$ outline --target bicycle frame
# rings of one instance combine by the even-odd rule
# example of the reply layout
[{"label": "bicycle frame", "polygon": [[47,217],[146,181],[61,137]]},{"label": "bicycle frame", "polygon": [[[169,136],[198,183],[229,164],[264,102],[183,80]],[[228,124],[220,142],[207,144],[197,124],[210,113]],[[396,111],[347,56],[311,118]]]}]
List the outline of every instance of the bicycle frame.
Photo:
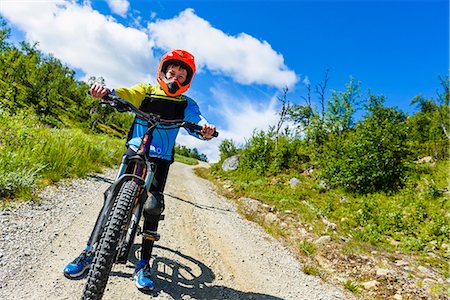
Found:
[{"label": "bicycle frame", "polygon": [[94,251],[97,243],[100,240],[103,229],[111,210],[118,192],[125,181],[133,180],[139,185],[139,196],[133,201],[131,212],[127,221],[127,234],[123,241],[127,243],[134,239],[133,233],[134,229],[139,223],[143,205],[148,196],[153,179],[157,169],[155,164],[149,161],[145,151],[151,146],[153,129],[157,126],[155,124],[149,127],[143,138],[139,149],[136,154],[131,156],[124,154],[114,183],[104,192],[104,205],[95,225],[91,239],[92,251]]}]

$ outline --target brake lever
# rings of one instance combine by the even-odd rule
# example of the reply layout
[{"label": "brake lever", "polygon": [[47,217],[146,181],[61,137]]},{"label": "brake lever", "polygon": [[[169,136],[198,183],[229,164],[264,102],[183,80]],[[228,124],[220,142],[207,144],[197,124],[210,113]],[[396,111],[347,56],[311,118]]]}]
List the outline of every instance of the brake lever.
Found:
[{"label": "brake lever", "polygon": [[108,105],[112,107],[118,111],[119,112],[127,112],[131,111],[131,108],[127,106],[127,105],[120,102],[115,99],[108,94],[107,93],[100,101],[100,105]]}]

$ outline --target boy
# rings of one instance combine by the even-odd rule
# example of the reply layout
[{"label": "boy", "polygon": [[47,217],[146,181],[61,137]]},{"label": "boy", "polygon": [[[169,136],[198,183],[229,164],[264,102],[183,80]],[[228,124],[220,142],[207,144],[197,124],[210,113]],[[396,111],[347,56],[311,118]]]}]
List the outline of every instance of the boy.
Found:
[{"label": "boy", "polygon": [[[196,70],[194,56],[185,50],[172,50],[162,56],[157,73],[157,81],[159,85],[152,86],[143,84],[139,84],[130,88],[115,88],[112,93],[128,101],[144,112],[158,115],[163,119],[183,119],[187,121],[196,123],[202,126],[201,135],[191,134],[201,139],[210,140],[215,131],[215,126],[210,124],[203,118],[195,101],[186,96],[182,95],[189,87]],[[160,216],[164,209],[164,200],[163,193],[170,165],[173,161],[175,141],[179,128],[163,129],[157,127],[153,133],[153,138],[149,153],[150,159],[157,164],[157,170],[150,194],[144,205],[143,214],[144,218],[143,231],[157,231]],[[155,287],[150,275],[150,261],[154,241],[142,238],[141,258],[136,267],[134,277],[135,284],[141,290],[151,290]],[[76,278],[82,276],[90,266],[93,258],[91,254],[91,236],[84,251],[64,268],[64,275],[69,278]],[[136,117],[129,133],[127,145],[127,155],[132,155],[139,147],[142,137],[146,131],[147,123]],[[90,90],[92,96],[100,99],[110,92],[106,87],[95,83]]]}]

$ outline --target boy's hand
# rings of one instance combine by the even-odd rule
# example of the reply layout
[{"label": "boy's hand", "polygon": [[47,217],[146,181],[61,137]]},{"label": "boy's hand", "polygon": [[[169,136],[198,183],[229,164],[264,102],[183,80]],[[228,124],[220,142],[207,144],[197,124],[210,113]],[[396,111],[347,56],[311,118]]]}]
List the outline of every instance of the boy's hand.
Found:
[{"label": "boy's hand", "polygon": [[92,97],[101,99],[102,98],[110,92],[106,87],[98,83],[94,83],[90,89],[90,93]]},{"label": "boy's hand", "polygon": [[203,137],[207,139],[211,139],[212,138],[214,133],[216,129],[216,127],[214,125],[210,124],[205,124],[202,126],[202,130],[200,132]]}]

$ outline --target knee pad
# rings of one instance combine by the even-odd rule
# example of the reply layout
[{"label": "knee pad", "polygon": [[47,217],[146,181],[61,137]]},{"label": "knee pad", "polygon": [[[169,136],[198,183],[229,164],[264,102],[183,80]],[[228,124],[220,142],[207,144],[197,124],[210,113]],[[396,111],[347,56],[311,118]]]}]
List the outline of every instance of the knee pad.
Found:
[{"label": "knee pad", "polygon": [[159,216],[164,210],[164,197],[162,193],[158,192],[151,192],[149,196],[144,205],[143,209],[143,213],[147,216]]}]

